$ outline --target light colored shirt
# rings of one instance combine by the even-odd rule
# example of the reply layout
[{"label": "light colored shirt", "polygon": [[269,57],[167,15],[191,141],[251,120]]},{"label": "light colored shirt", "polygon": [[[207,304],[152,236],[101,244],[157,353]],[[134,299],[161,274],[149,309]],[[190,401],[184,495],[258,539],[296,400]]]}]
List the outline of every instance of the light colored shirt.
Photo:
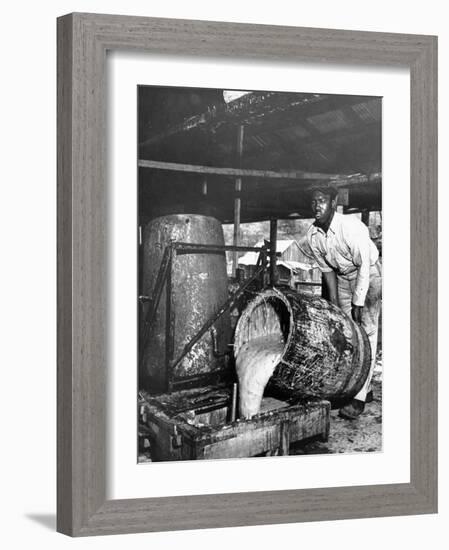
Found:
[{"label": "light colored shirt", "polygon": [[345,215],[335,212],[327,233],[313,223],[310,227],[307,234],[308,242],[319,267],[322,272],[328,272],[335,271],[338,276],[350,279],[357,278],[352,300],[353,305],[363,306],[369,286],[370,276],[370,267],[377,262],[379,254],[376,246],[370,238],[367,226],[356,217],[351,215]]}]

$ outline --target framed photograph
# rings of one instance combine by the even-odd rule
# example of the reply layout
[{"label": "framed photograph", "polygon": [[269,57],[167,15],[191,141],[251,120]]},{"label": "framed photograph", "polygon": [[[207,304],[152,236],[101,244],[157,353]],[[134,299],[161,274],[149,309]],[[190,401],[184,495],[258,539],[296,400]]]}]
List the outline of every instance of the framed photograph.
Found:
[{"label": "framed photograph", "polygon": [[[381,451],[382,445],[382,347],[379,328],[381,303],[382,217],[381,157],[382,97],[371,96],[150,86],[138,86],[138,158],[139,312],[139,462],[304,454]],[[351,301],[343,299],[363,283],[361,260],[366,248],[368,284],[362,291],[363,317],[360,325],[352,318]],[[322,299],[328,289],[321,276],[322,269],[326,276],[337,274],[338,300]],[[321,256],[325,237],[331,255]],[[333,257],[334,250],[346,248],[344,254]],[[323,230],[327,219],[330,225],[327,236]],[[358,419],[357,428],[346,421]]]},{"label": "framed photograph", "polygon": [[58,19],[58,531],[74,536],[251,525],[436,512],[437,506],[437,275],[436,195],[437,191],[437,37],[71,13]]}]

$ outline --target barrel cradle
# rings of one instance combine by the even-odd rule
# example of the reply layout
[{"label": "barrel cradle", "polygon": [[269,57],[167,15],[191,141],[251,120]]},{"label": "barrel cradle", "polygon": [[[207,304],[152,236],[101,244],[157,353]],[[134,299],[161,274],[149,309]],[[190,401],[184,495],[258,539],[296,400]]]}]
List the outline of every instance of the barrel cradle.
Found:
[{"label": "barrel cradle", "polygon": [[[371,353],[369,342],[364,330],[337,307],[321,298],[304,293],[287,290],[269,289],[260,293],[247,307],[242,314],[237,324],[235,333],[234,352],[237,356],[240,349],[254,339],[264,336],[268,339],[278,333],[284,342],[283,350],[268,382],[268,388],[277,393],[288,396],[313,397],[332,400],[341,399],[349,399],[355,396],[363,385],[369,372]],[[264,323],[260,320],[274,318],[273,311],[277,318],[277,323]]]}]

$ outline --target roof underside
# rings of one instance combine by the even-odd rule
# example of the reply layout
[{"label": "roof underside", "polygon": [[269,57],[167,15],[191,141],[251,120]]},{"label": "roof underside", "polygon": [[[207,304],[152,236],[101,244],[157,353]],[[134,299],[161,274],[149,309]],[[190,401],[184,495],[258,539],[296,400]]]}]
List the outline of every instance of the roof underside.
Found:
[{"label": "roof underside", "polygon": [[[200,212],[213,214],[225,223],[234,221],[235,176],[204,173],[207,168],[239,168],[258,171],[242,178],[241,205],[241,222],[249,222],[277,218],[311,218],[308,193],[313,186],[331,181],[348,190],[345,208],[349,210],[381,210],[381,98],[369,96],[337,95],[273,92],[252,92],[226,104],[223,99],[223,90],[207,90],[192,88],[163,88],[139,86],[139,160],[177,163],[178,167],[139,168],[139,196],[140,214],[143,219],[168,212]],[[242,155],[238,154],[237,137],[243,126]],[[294,178],[288,171],[302,172]],[[271,177],[267,177],[260,171],[270,171]],[[280,177],[272,177],[273,172],[281,172]]]}]

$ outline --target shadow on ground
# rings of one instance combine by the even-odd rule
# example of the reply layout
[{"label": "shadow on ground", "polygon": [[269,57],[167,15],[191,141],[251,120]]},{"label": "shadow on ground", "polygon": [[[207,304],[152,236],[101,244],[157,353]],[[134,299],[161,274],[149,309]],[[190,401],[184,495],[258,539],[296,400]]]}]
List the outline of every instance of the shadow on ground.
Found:
[{"label": "shadow on ground", "polygon": [[338,417],[338,408],[331,409],[330,430],[328,442],[313,441],[293,446],[290,450],[290,454],[298,455],[305,454],[316,454],[368,452],[378,452],[382,450],[382,403],[381,358],[374,373],[372,384],[374,400],[365,406],[365,411],[355,420],[348,420]]},{"label": "shadow on ground", "polygon": [[35,522],[39,524],[52,531],[56,531],[56,514],[34,514],[30,513],[25,515],[26,518]]}]

